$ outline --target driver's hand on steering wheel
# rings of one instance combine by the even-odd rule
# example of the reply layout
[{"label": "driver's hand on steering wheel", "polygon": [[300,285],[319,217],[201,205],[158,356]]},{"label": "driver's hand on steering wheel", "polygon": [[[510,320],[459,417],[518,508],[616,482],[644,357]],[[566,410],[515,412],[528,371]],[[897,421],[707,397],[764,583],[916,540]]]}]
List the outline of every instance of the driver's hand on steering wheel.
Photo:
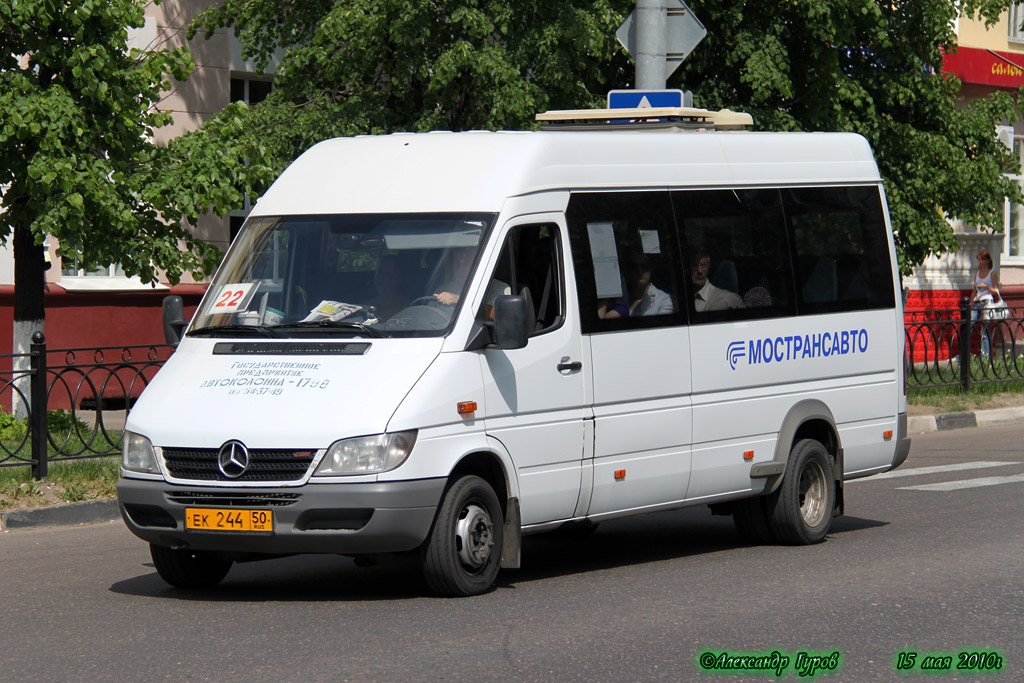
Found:
[{"label": "driver's hand on steering wheel", "polygon": [[459,301],[460,295],[449,292],[441,292],[433,295],[437,302],[443,305],[449,306],[454,305]]}]

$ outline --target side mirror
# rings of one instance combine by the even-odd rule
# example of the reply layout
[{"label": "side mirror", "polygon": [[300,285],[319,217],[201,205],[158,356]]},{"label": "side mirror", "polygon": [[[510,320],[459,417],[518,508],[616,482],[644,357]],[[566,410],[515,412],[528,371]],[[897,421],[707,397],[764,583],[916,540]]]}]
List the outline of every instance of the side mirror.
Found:
[{"label": "side mirror", "polygon": [[494,343],[499,349],[510,350],[526,347],[530,330],[526,300],[523,296],[511,295],[504,295],[496,298],[494,302]]},{"label": "side mirror", "polygon": [[179,343],[181,338],[183,329],[188,325],[188,321],[184,319],[184,307],[182,298],[176,295],[172,295],[164,298],[162,302],[162,312],[163,326],[166,343],[170,345],[175,346]]}]

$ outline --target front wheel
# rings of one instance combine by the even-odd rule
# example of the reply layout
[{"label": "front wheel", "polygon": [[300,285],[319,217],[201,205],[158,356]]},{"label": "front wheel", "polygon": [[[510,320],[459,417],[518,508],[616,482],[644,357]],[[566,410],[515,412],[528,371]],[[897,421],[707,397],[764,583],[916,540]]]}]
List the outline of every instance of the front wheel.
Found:
[{"label": "front wheel", "polygon": [[232,565],[232,561],[224,559],[218,554],[207,551],[181,550],[150,544],[150,552],[156,569],[161,578],[170,585],[183,588],[202,588],[215,586],[226,576]]},{"label": "front wheel", "polygon": [[835,503],[835,485],[833,461],[823,445],[814,439],[805,439],[798,442],[791,451],[781,485],[769,498],[767,506],[769,511],[771,528],[781,542],[796,545],[805,545],[821,542],[830,529]]},{"label": "front wheel", "polygon": [[489,484],[477,476],[466,476],[455,481],[444,495],[433,530],[423,549],[422,564],[423,575],[429,587],[436,593],[453,596],[466,596],[480,594],[491,588],[500,568],[503,537],[503,514],[498,498]]}]

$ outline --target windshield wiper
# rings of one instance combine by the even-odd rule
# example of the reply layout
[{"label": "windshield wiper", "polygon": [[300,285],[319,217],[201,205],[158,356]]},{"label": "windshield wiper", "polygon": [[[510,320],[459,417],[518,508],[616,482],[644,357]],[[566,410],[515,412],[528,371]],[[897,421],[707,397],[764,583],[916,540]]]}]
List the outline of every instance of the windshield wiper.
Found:
[{"label": "windshield wiper", "polygon": [[223,333],[229,333],[244,332],[256,334],[260,336],[273,337],[278,337],[267,328],[262,326],[258,326],[231,324],[202,327],[189,331],[188,336],[196,336],[217,335]]},{"label": "windshield wiper", "polygon": [[285,329],[318,328],[345,329],[356,330],[374,338],[385,338],[389,336],[380,331],[362,323],[341,320],[337,321],[325,320],[315,320],[313,321],[299,321],[274,325],[269,327],[274,330]]}]

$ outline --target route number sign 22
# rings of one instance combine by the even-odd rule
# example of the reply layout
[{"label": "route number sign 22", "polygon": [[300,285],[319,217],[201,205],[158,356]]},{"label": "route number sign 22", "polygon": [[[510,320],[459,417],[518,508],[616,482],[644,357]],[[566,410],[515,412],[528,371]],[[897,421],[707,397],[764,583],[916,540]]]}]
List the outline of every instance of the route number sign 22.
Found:
[{"label": "route number sign 22", "polygon": [[249,283],[227,284],[223,286],[216,297],[216,301],[213,307],[213,313],[232,313],[240,309],[243,303],[247,303],[249,296],[248,296],[255,284],[253,281]]}]

